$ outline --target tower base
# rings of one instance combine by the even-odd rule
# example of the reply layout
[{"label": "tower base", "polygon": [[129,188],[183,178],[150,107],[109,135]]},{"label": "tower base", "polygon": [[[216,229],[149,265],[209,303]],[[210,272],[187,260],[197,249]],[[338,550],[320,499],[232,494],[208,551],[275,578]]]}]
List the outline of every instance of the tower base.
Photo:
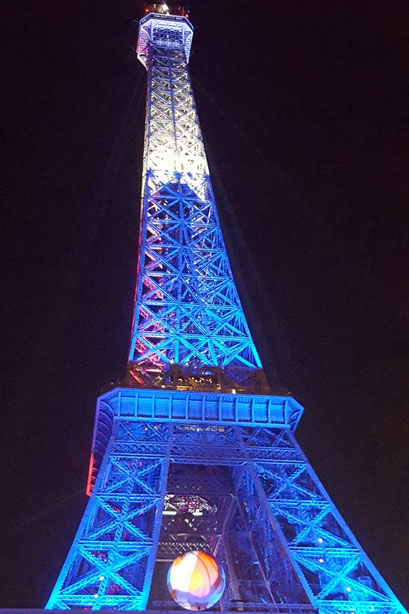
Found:
[{"label": "tower base", "polygon": [[77,534],[47,606],[48,610],[83,610],[169,612],[181,611],[171,600],[167,587],[167,572],[174,560],[183,553],[200,550],[209,553],[225,571],[226,587],[220,601],[211,609],[227,612],[291,614],[313,613],[326,614],[396,614],[406,612],[368,558],[335,507],[292,434],[304,409],[293,398],[264,395],[212,393],[162,389],[117,388],[101,396],[98,400],[89,488],[92,494]]}]

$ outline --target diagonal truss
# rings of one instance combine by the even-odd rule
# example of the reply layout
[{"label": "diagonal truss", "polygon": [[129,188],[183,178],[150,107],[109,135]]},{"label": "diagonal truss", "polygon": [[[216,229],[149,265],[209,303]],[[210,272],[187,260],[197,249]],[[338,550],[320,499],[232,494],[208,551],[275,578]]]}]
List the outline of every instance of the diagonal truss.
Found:
[{"label": "diagonal truss", "polygon": [[190,372],[218,366],[237,378],[237,371],[254,371],[261,366],[237,292],[219,223],[187,65],[185,36],[192,35],[185,20],[151,15],[143,21],[139,42],[139,52],[148,69],[148,87],[144,166],[144,179],[138,277],[133,328],[129,358],[133,378],[140,383],[154,383],[155,378],[173,363],[188,366]]},{"label": "diagonal truss", "polygon": [[303,409],[293,398],[252,394],[263,391],[263,381],[254,386],[253,374],[260,376],[261,365],[237,294],[218,219],[187,66],[193,29],[185,17],[151,14],[141,20],[138,47],[139,57],[149,71],[138,279],[129,362],[132,379],[143,388],[117,388],[99,397],[90,474],[91,498],[67,558],[46,608],[58,610],[176,610],[164,597],[164,569],[180,553],[199,548],[209,551],[224,565],[228,583],[220,604],[222,612],[271,612],[286,614],[406,614],[404,609],[370,561],[330,499],[292,435]]},{"label": "diagonal truss", "polygon": [[[168,450],[171,440],[171,426],[139,423],[131,430],[126,422],[120,422],[117,426],[78,532],[47,605],[47,609],[69,610],[74,608],[99,610],[103,609],[142,610],[146,608],[160,527],[160,521],[165,495],[169,457]],[[129,454],[127,449],[123,450],[124,442],[137,442],[143,444],[137,453]],[[147,448],[147,441],[152,445]]]},{"label": "diagonal truss", "polygon": [[[253,485],[248,492],[259,492],[268,511],[272,527],[280,537],[310,600],[320,613],[325,614],[344,612],[363,614],[374,612],[388,613],[405,611],[368,558],[334,505],[290,432],[259,429],[246,436],[245,445],[250,458],[257,457],[251,467]],[[258,539],[265,540],[270,526],[266,523],[258,527]],[[270,451],[275,450],[276,458],[271,453],[269,459],[262,460],[260,449],[267,445]],[[254,455],[253,448],[256,444],[259,451]]]},{"label": "diagonal truss", "polygon": [[[116,609],[121,610],[174,609],[163,597],[163,587],[158,592],[153,581],[155,565],[168,564],[180,553],[197,548],[208,550],[222,562],[227,576],[227,588],[221,604],[224,611],[257,611],[262,605],[263,611],[301,612],[305,611],[323,614],[405,614],[405,611],[371,563],[337,511],[289,430],[218,424],[183,422],[160,423],[140,420],[117,419],[105,457],[86,512],[59,579],[47,605],[49,609]],[[178,500],[200,503],[202,511],[195,516],[185,509],[178,510]]]}]

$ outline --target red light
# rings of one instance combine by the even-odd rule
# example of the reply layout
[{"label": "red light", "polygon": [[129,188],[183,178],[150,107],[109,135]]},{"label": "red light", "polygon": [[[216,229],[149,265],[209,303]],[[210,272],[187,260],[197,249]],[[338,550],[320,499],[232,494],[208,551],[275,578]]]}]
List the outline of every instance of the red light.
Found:
[{"label": "red light", "polygon": [[87,496],[91,496],[94,485],[96,480],[94,462],[94,456],[92,452],[91,454],[89,468],[88,473],[88,477],[86,491]]}]

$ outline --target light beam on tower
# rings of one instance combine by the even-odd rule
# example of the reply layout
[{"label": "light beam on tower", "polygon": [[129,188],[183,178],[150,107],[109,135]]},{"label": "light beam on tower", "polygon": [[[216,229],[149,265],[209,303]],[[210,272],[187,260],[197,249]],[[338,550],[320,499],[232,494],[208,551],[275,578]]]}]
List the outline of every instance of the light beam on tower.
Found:
[{"label": "light beam on tower", "polygon": [[127,387],[112,389],[98,398],[88,488],[91,496],[76,536],[48,602],[47,610],[177,610],[166,589],[166,572],[175,558],[189,552],[208,552],[225,571],[227,585],[216,607],[224,611],[339,614],[405,614],[405,610],[369,559],[342,518],[295,440],[294,433],[304,408],[292,397],[271,395],[238,295],[218,219],[188,68],[193,29],[183,6],[173,2],[145,3],[145,15],[139,25],[138,56],[146,68],[148,77],[139,257]]}]

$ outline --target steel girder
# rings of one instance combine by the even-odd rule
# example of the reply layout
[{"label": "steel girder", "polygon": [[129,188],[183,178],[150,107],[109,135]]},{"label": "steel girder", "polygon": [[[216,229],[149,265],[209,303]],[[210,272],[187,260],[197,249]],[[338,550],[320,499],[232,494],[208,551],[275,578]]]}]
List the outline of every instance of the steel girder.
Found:
[{"label": "steel girder", "polygon": [[264,395],[207,393],[191,391],[187,392],[161,389],[116,388],[105,393],[98,398],[91,454],[91,460],[88,478],[87,493],[91,493],[106,452],[115,419],[137,419],[146,421],[167,423],[171,421],[188,424],[196,424],[201,423],[209,425],[228,426],[233,423],[242,426],[265,426],[295,430],[303,412],[303,407],[291,397]]},{"label": "steel girder", "polygon": [[[176,370],[172,376],[176,387],[185,386],[186,392],[171,390],[112,391],[119,401],[111,407],[104,397],[98,416],[93,449],[99,460],[91,472],[92,495],[77,534],[46,609],[139,610],[172,610],[163,582],[163,566],[180,553],[199,546],[213,553],[226,569],[227,586],[220,605],[224,611],[338,614],[404,614],[405,610],[368,559],[323,488],[291,433],[301,413],[298,406],[248,394],[234,400],[232,395],[219,395],[192,393],[185,384],[190,381]],[[193,29],[185,18],[151,15],[140,22],[139,56],[148,68],[148,97],[138,282],[130,353],[131,373],[139,385],[155,384],[158,376],[173,365],[188,365],[202,377],[206,369],[223,368],[236,380],[238,372],[254,372],[261,367],[235,286],[218,219],[187,66]]]},{"label": "steel girder", "polygon": [[[280,536],[286,551],[312,605],[322,614],[346,612],[358,614],[405,612],[403,607],[368,558],[336,508],[305,457],[291,432],[257,429],[244,435],[245,447],[252,461],[249,473],[245,479],[254,481],[247,489],[250,494],[247,504],[249,518],[256,518],[260,499],[264,501],[271,523],[257,522],[256,538],[262,545],[268,542],[271,531]],[[263,449],[276,451],[276,458],[262,459]]]},{"label": "steel girder", "polygon": [[[132,338],[129,358],[133,378],[140,384],[153,384],[158,375],[173,363],[187,365],[194,370],[219,366],[229,370],[237,377],[237,369],[253,371],[261,366],[236,289],[219,222],[188,70],[183,33],[186,23],[185,18],[179,18],[170,38],[167,34],[171,21],[165,16],[149,15],[142,24],[139,46],[148,70],[148,86],[139,267]],[[175,36],[179,26],[180,37]]]},{"label": "steel girder", "polygon": [[[111,608],[122,610],[145,610],[146,606],[155,559],[168,472],[170,435],[172,425],[144,423],[138,422],[131,431],[125,421],[116,423],[96,484],[74,541],[47,605],[46,609],[66,610],[75,608],[96,610]],[[121,451],[122,442],[137,439],[142,447],[139,454],[129,454]],[[152,445],[146,449],[147,442]]]},{"label": "steel girder", "polygon": [[[224,610],[274,608],[279,604],[292,608],[312,608],[322,614],[345,612],[359,614],[402,614],[406,612],[368,559],[329,498],[289,430],[172,422],[159,423],[117,418],[90,501],[78,532],[54,590],[47,605],[48,609],[90,608],[94,610],[112,608],[120,610],[173,609],[163,594],[160,569],[182,552],[199,547],[212,552],[225,567],[228,582],[222,604]],[[185,506],[188,500],[200,511],[195,514]]]}]

